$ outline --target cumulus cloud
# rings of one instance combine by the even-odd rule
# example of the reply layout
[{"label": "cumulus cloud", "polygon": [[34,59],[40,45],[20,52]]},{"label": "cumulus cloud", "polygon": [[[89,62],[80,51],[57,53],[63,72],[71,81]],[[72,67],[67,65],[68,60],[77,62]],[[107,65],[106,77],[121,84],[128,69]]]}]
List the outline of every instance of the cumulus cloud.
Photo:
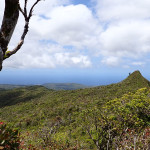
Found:
[{"label": "cumulus cloud", "polygon": [[150,21],[135,21],[133,22],[122,22],[117,24],[119,25],[112,25],[105,30],[106,31],[101,34],[101,39],[102,53],[105,55],[112,55],[120,57],[140,57],[147,53],[148,52],[150,52]]},{"label": "cumulus cloud", "polygon": [[[25,38],[25,43],[20,51],[15,55],[10,58],[3,63],[5,67],[36,68],[54,68],[58,66],[67,67],[90,67],[92,64],[89,57],[85,54],[75,53],[68,49],[63,46],[70,45],[76,47],[77,50],[87,45],[86,43],[94,38],[92,31],[95,27],[96,21],[92,15],[92,13],[86,6],[82,5],[69,5],[65,6],[62,4],[66,4],[70,3],[66,0],[59,2],[54,0],[52,1],[47,1],[37,8],[40,10],[32,19],[30,23],[30,29],[26,39]],[[23,16],[20,16],[18,23],[10,44],[8,49],[12,49],[18,42],[22,32],[24,24]],[[29,6],[32,6],[31,1],[29,1]],[[46,6],[49,6],[49,9],[45,10]],[[94,22],[91,27],[90,22]],[[45,7],[41,6],[44,5]]]},{"label": "cumulus cloud", "polygon": [[[104,31],[103,32],[100,36],[100,53],[104,56],[105,60],[112,58],[117,57],[119,61],[121,61],[125,58],[136,59],[144,57],[150,52],[150,19],[149,21],[150,13],[150,8],[149,10],[150,1],[144,0],[143,1],[137,0],[104,0],[98,1],[100,0],[96,0],[94,1],[98,4],[95,6],[96,10],[96,14],[103,26]],[[109,65],[108,61],[102,61],[104,64],[104,62]]]},{"label": "cumulus cloud", "polygon": [[132,62],[132,65],[137,66],[141,66],[145,65],[145,62],[139,62],[141,61],[137,62]]},{"label": "cumulus cloud", "polygon": [[106,65],[114,67],[119,66],[120,61],[118,57],[116,57],[110,56],[112,57],[107,57],[102,60],[102,63],[106,64]]},{"label": "cumulus cloud", "polygon": [[92,65],[92,64],[89,57],[78,53],[66,52],[66,49],[65,49],[61,46],[57,44],[44,44],[43,42],[42,46],[39,42],[38,45],[36,42],[32,41],[32,43],[26,42],[27,44],[23,49],[16,54],[11,57],[10,57],[8,61],[4,61],[4,67],[13,68],[47,68],[66,67],[79,67],[84,68],[91,67]]},{"label": "cumulus cloud", "polygon": [[[69,5],[70,3],[70,1],[68,0],[60,0],[62,1],[54,0],[43,0],[45,1],[41,1],[39,4],[39,5],[36,6],[34,10],[34,15],[42,15],[47,16],[47,15],[53,8],[63,5]],[[27,8],[30,9],[33,4],[36,0],[28,0],[28,3]],[[23,8],[24,5],[24,0],[20,0],[20,3]]]},{"label": "cumulus cloud", "polygon": [[90,59],[86,56],[85,56],[78,54],[77,55],[69,53],[56,53],[54,56],[56,60],[56,62],[60,65],[68,67],[71,65],[72,66],[80,66],[84,68],[87,67],[91,67],[92,63],[91,65]]},{"label": "cumulus cloud", "polygon": [[116,21],[120,20],[139,19],[144,19],[149,18],[150,11],[149,7],[150,3],[150,1],[146,0],[112,0],[96,0],[97,3],[96,8],[98,17],[102,20],[107,21]]},{"label": "cumulus cloud", "polygon": [[[11,58],[5,61],[4,64],[7,67],[19,67],[26,68],[30,67],[35,68],[55,68],[59,66],[64,67],[88,67],[95,66],[97,62],[113,67],[122,65],[122,67],[131,65],[133,66],[142,65],[147,62],[138,61],[138,59],[142,60],[150,51],[150,8],[149,10],[150,1],[146,0],[90,0],[96,2],[95,5],[94,10],[83,4],[74,5],[70,0],[47,0],[39,3],[35,9],[33,18],[30,23],[30,28],[24,44],[21,50]],[[10,50],[15,47],[21,36],[24,24],[24,18],[20,15],[19,21],[9,47]],[[0,21],[2,16],[4,1],[2,1],[0,7]],[[33,1],[29,1],[28,9],[33,3]],[[130,59],[130,63],[126,64],[126,59]],[[20,1],[22,6],[24,1]]]},{"label": "cumulus cloud", "polygon": [[[100,25],[99,27],[97,21],[93,16],[91,10],[90,10],[84,5],[81,4],[79,5],[60,6],[55,8],[51,11],[51,12],[47,14],[48,19],[41,18],[40,16],[34,17],[31,23],[31,29],[36,30],[36,32],[44,38],[49,39],[51,39],[58,42],[59,44],[64,45],[71,45],[76,47],[79,48],[87,47],[89,45],[88,43],[92,44],[96,39],[96,35],[100,33],[102,29],[101,29]],[[41,30],[41,25],[43,28],[43,30]],[[38,26],[36,25],[39,24]]]}]

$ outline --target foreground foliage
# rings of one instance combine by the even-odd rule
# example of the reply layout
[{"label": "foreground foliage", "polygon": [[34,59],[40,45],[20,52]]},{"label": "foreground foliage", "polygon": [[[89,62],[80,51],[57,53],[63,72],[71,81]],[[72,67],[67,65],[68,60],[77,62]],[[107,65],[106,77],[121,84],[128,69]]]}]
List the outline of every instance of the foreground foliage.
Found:
[{"label": "foreground foliage", "polygon": [[12,150],[19,149],[20,143],[19,133],[18,130],[14,130],[12,129],[3,122],[0,122],[0,149],[6,150],[10,150],[8,149]]},{"label": "foreground foliage", "polygon": [[140,149],[149,149],[150,139],[150,100],[149,95],[150,91],[145,88],[141,89],[140,89],[134,94],[132,93],[126,94],[121,98],[117,98],[108,102],[104,105],[101,107],[95,107],[92,109],[90,109],[83,111],[83,116],[81,121],[83,122],[83,127],[87,133],[88,133],[89,137],[97,147],[99,149],[125,149],[123,148],[132,149],[136,149],[137,146],[139,150]]}]

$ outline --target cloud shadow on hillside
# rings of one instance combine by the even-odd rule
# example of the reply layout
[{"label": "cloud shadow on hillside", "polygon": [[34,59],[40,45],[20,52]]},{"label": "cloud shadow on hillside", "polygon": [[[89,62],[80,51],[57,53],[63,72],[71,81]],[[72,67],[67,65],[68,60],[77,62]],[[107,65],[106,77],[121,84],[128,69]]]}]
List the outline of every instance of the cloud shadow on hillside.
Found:
[{"label": "cloud shadow on hillside", "polygon": [[33,99],[41,97],[43,94],[43,92],[37,93],[38,94],[33,94],[29,93],[31,94],[25,94],[24,96],[24,91],[20,90],[16,90],[15,93],[13,90],[10,90],[6,91],[0,91],[0,108],[4,107],[9,106],[15,105],[19,103],[30,101]]}]

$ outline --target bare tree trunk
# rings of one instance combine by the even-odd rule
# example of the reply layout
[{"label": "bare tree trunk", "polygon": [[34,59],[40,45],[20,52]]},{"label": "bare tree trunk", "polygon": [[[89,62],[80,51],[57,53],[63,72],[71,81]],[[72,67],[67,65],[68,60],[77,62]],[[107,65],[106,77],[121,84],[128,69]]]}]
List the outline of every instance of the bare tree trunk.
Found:
[{"label": "bare tree trunk", "polygon": [[13,33],[18,20],[19,14],[19,0],[5,0],[5,8],[2,24],[0,32],[0,70],[2,69],[2,65],[3,59],[4,56],[6,51],[7,51],[7,47],[9,43]]},{"label": "bare tree trunk", "polygon": [[0,72],[2,68],[3,56],[3,52],[0,46]]}]

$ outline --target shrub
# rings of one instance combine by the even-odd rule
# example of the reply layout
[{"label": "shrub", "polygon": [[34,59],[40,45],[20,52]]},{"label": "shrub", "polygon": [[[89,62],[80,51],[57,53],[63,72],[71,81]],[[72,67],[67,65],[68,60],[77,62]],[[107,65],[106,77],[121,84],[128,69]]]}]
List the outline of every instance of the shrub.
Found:
[{"label": "shrub", "polygon": [[150,98],[149,96],[150,90],[145,88],[143,88],[138,90],[134,93],[129,93],[120,98],[117,98],[108,102],[101,107],[89,108],[85,110],[84,109],[80,115],[81,117],[80,123],[81,122],[83,130],[85,130],[87,134],[89,139],[97,146],[97,149],[117,149],[121,147],[121,148],[136,149],[136,147],[146,147],[143,149],[149,149],[150,130],[149,126],[150,122]]},{"label": "shrub", "polygon": [[9,127],[5,123],[1,122],[0,123],[0,149],[7,150],[15,150],[19,149],[20,143],[19,134],[18,130],[14,130]]}]

